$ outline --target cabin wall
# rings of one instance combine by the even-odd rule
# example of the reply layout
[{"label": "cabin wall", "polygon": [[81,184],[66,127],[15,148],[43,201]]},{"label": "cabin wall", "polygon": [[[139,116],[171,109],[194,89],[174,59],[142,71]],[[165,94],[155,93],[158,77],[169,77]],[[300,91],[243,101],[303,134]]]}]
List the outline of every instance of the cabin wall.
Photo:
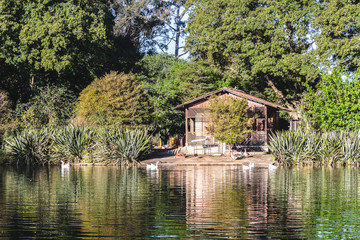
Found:
[{"label": "cabin wall", "polygon": [[[267,140],[268,133],[277,130],[278,126],[278,122],[279,118],[277,110],[271,107],[248,100],[248,113],[249,117],[256,116],[253,125],[253,132],[246,137],[244,144],[253,145],[262,145],[266,144]],[[189,144],[194,140],[204,139],[209,136],[206,130],[207,125],[207,121],[206,110],[209,106],[209,99],[207,99],[190,106],[186,109],[187,113],[188,122],[187,131],[187,144]],[[225,94],[220,97],[229,97],[227,96],[238,97],[231,94]],[[267,126],[265,122],[267,118]]]}]

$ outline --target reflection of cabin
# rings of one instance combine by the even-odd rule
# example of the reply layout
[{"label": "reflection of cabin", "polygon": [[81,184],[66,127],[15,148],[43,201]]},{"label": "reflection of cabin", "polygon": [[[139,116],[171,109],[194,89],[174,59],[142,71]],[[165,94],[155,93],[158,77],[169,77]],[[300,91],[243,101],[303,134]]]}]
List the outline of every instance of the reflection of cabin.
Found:
[{"label": "reflection of cabin", "polygon": [[[207,134],[206,127],[206,110],[208,106],[210,97],[214,95],[225,95],[247,99],[249,108],[248,109],[248,117],[256,116],[253,125],[253,132],[248,134],[245,138],[244,142],[238,144],[246,146],[252,146],[265,147],[268,140],[269,133],[279,130],[279,110],[288,111],[289,110],[281,106],[247,94],[239,90],[225,87],[217,90],[191,100],[174,108],[176,110],[181,110],[185,111],[186,130],[186,146],[193,146],[202,148],[200,152],[202,153],[206,153],[206,148],[208,148],[219,145],[216,141]],[[219,148],[217,153],[224,153],[224,150]],[[214,153],[209,150],[209,153]]]}]

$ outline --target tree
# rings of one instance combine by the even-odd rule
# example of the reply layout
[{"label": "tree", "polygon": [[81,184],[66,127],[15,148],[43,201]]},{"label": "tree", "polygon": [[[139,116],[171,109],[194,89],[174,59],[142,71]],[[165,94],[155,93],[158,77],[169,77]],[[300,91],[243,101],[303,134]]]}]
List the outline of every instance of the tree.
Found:
[{"label": "tree", "polygon": [[142,1],[132,0],[116,0],[112,7],[116,15],[115,34],[118,36],[129,39],[145,53],[152,53],[156,52],[156,47],[165,52],[171,42],[174,42],[175,48],[174,53],[176,57],[182,55],[179,50],[183,48],[180,44],[181,37],[185,37],[186,17],[189,8],[185,6],[186,0],[146,0]]},{"label": "tree", "polygon": [[143,126],[149,123],[150,119],[150,108],[148,104],[147,99],[140,85],[136,83],[135,77],[124,73],[111,72],[103,77],[95,79],[92,83],[81,92],[79,98],[79,102],[77,110],[77,116],[81,121],[85,121],[91,124],[100,125],[98,124],[112,125],[132,127]]},{"label": "tree", "polygon": [[155,133],[159,133],[164,141],[170,136],[183,134],[184,130],[184,117],[182,113],[172,110],[173,107],[184,102],[218,88],[218,83],[222,80],[220,75],[213,71],[204,64],[197,62],[189,62],[167,54],[147,55],[138,63],[134,69],[138,80],[146,91],[153,110],[151,126]]},{"label": "tree", "polygon": [[322,79],[315,88],[310,87],[308,88],[309,94],[305,97],[307,113],[311,120],[312,127],[319,130],[350,130],[359,129],[360,125],[360,83],[358,75],[352,77],[344,71],[343,73],[340,69],[336,69],[330,74],[323,74]]},{"label": "tree", "polygon": [[316,37],[317,52],[324,66],[336,66],[342,68],[346,67],[350,71],[354,71],[360,67],[360,50],[358,40],[360,32],[360,1],[355,1],[324,0],[326,1],[320,1],[319,9],[316,13],[314,28],[320,29]]},{"label": "tree", "polygon": [[[44,0],[34,1],[0,0],[0,66],[12,72],[0,76],[0,82],[12,93],[16,91],[18,86],[24,91],[33,90],[35,86],[44,86],[50,83],[69,86],[73,89],[81,89],[88,84],[89,80],[103,73],[111,65],[113,45],[112,38],[113,17],[110,12],[107,0],[92,0],[86,1],[70,0],[52,1]],[[20,84],[12,84],[15,82]]]},{"label": "tree", "polygon": [[251,126],[254,118],[248,118],[246,109],[248,108],[248,104],[246,99],[241,98],[237,98],[229,96],[217,96],[209,100],[210,101],[208,110],[209,120],[208,124],[206,128],[210,135],[216,139],[227,144],[232,145],[236,143],[244,140],[245,134],[251,132]]},{"label": "tree", "polygon": [[293,1],[285,0],[230,0],[226,1],[220,0],[190,0],[187,4],[194,4],[194,10],[188,21],[188,28],[187,47],[193,56],[201,58],[220,70],[238,81],[238,86],[243,89],[268,93],[267,99],[274,95],[277,101],[293,110],[305,89],[304,82],[313,85],[318,81],[319,73],[317,66],[317,60],[313,52],[313,37],[317,30],[312,27],[314,12],[317,6],[316,1],[308,0],[297,0]]}]

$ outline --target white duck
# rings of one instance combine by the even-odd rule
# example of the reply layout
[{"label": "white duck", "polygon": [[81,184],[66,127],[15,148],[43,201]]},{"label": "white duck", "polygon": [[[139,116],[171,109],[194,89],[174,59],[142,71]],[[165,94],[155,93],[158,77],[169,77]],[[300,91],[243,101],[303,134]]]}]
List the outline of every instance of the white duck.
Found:
[{"label": "white duck", "polygon": [[156,165],[151,163],[149,164],[147,164],[146,169],[149,170],[158,170],[158,165],[159,161],[157,161]]},{"label": "white duck", "polygon": [[268,168],[269,170],[273,170],[277,169],[277,166],[273,165],[274,164],[269,164]]},{"label": "white duck", "polygon": [[70,163],[64,163],[62,160],[61,162],[61,167],[62,169],[66,169],[70,168]]}]

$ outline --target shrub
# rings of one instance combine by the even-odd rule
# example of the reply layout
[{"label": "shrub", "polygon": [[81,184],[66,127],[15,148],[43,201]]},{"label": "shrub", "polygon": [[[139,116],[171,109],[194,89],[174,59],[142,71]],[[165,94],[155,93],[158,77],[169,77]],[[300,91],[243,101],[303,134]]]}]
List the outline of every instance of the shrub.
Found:
[{"label": "shrub", "polygon": [[89,153],[93,145],[93,141],[92,138],[94,134],[91,130],[84,126],[73,126],[71,125],[62,129],[55,135],[54,142],[54,157],[61,158],[65,157],[71,160],[78,161],[83,160],[85,156]]},{"label": "shrub", "polygon": [[139,84],[137,84],[133,76],[122,73],[111,72],[103,77],[96,79],[86,88],[80,93],[79,102],[77,109],[77,117],[82,121],[86,121],[91,124],[100,125],[116,125],[129,127],[143,125],[149,123],[149,109],[146,97],[145,97]]},{"label": "shrub", "polygon": [[74,94],[65,87],[49,86],[45,87],[39,87],[36,91],[35,95],[26,103],[18,104],[15,113],[19,121],[21,129],[40,128],[46,125],[54,126],[65,125],[68,123],[73,114],[76,98]]},{"label": "shrub", "polygon": [[5,141],[5,147],[11,158],[19,164],[19,163],[28,165],[33,164],[44,164],[48,163],[50,155],[51,137],[50,139],[51,133],[47,130],[28,130],[17,134]]},{"label": "shrub", "polygon": [[270,137],[269,150],[270,148],[271,153],[277,162],[286,165],[291,165],[308,162],[320,164],[332,164],[336,163],[349,164],[360,163],[360,137],[358,133],[345,131],[320,133],[304,131],[297,131],[293,132],[287,131],[285,132],[280,132]]},{"label": "shrub", "polygon": [[151,137],[146,130],[138,129],[129,130],[131,129],[106,128],[99,132],[97,145],[100,152],[104,158],[112,160],[116,163],[121,163],[125,165],[132,164],[136,163],[149,152],[150,148],[150,141]]}]

